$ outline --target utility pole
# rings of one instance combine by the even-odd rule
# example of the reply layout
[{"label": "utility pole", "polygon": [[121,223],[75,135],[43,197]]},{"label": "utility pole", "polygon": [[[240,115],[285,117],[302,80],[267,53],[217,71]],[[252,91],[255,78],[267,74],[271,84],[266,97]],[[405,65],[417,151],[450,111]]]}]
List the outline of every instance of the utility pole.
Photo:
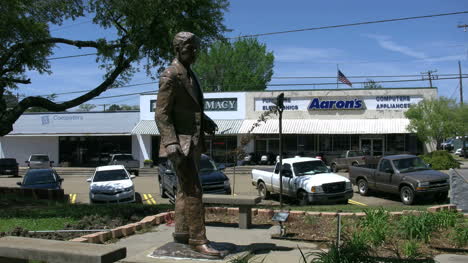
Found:
[{"label": "utility pole", "polygon": [[427,74],[429,82],[431,88],[433,87],[432,82],[433,79],[437,79],[439,77],[436,75],[431,74],[437,72],[437,70],[429,70],[426,72],[421,72],[422,75],[423,73],[422,79],[425,80],[425,75]]},{"label": "utility pole", "polygon": [[99,106],[103,106],[103,110],[105,113],[106,109],[106,105],[109,105],[107,104],[98,104]]},{"label": "utility pole", "polygon": [[467,32],[468,25],[466,24],[462,25],[459,25],[456,27],[460,28],[464,28],[464,32]]},{"label": "utility pole", "polygon": [[461,63],[462,62],[458,61],[459,71],[459,79],[460,95],[460,104],[463,105],[463,88],[462,84],[463,86],[462,78]]}]

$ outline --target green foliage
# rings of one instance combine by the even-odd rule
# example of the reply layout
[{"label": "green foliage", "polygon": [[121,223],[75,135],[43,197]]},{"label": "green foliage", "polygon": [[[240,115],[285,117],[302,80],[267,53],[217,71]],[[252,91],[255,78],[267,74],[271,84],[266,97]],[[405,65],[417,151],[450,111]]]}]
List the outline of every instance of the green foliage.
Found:
[{"label": "green foliage", "polygon": [[462,129],[463,123],[466,125],[467,120],[462,120],[461,114],[465,113],[465,111],[459,109],[459,107],[454,100],[453,100],[442,97],[435,100],[424,100],[413,106],[409,110],[405,112],[405,116],[411,121],[407,128],[410,131],[416,133],[419,139],[424,142],[430,142],[431,140],[435,140],[437,144],[437,149],[440,149],[441,144],[445,138],[453,137],[459,134]]},{"label": "green foliage", "polygon": [[468,224],[464,223],[466,224],[459,224],[454,228],[451,237],[452,235],[452,239],[455,246],[460,247],[464,247],[468,245]]},{"label": "green foliage", "polygon": [[78,107],[78,111],[88,112],[97,107],[95,106],[97,105],[92,104],[88,104],[84,103],[86,104],[82,104]]},{"label": "green foliage", "polygon": [[328,251],[314,252],[307,254],[307,258],[314,256],[316,257],[309,262],[314,263],[368,263],[377,262],[370,254],[371,249],[367,243],[367,240],[365,236],[362,232],[354,232],[349,239],[345,239],[343,243],[339,248],[333,243]]},{"label": "green foliage", "polygon": [[419,215],[406,215],[402,216],[399,222],[400,230],[404,238],[411,240],[415,239],[418,240],[422,240],[427,243],[430,239],[432,233],[440,229],[446,229],[450,227],[454,227],[458,216],[459,216],[456,212],[448,211],[441,211],[443,212],[432,213],[424,212]]},{"label": "green foliage", "polygon": [[405,242],[404,243],[402,249],[404,255],[410,260],[416,259],[422,256],[424,256],[420,253],[419,249],[419,245],[417,241],[413,240],[409,240]]},{"label": "green foliage", "polygon": [[[0,20],[0,28],[9,30],[0,30],[0,124],[0,137],[8,134],[13,128],[13,124],[25,110],[31,107],[37,107],[52,111],[63,111],[81,104],[97,96],[106,90],[127,83],[142,66],[151,77],[155,77],[155,67],[161,70],[174,57],[172,41],[176,33],[183,31],[190,31],[197,35],[204,45],[223,39],[223,33],[228,30],[223,23],[223,16],[229,4],[227,0],[90,0],[72,0],[68,1],[52,0],[47,1],[25,0],[0,0],[0,12],[3,16]],[[42,97],[27,97],[13,107],[8,107],[4,96],[5,90],[17,89],[19,84],[30,84],[34,81],[28,78],[29,72],[46,73],[51,74],[52,70],[48,58],[54,54],[54,50],[64,45],[69,47],[94,49],[96,53],[96,67],[105,68],[104,81],[96,84],[93,90],[74,99],[60,103],[56,103]],[[72,20],[84,17],[91,20],[96,27],[106,32],[112,37],[92,40],[67,39],[54,37],[49,27],[60,25],[67,19]]]},{"label": "green foliage", "polygon": [[203,91],[233,91],[266,90],[266,84],[271,80],[273,73],[274,56],[272,52],[268,52],[265,44],[261,44],[256,38],[243,38],[234,42],[222,41],[216,42],[207,49],[203,50],[199,56],[194,66],[194,70],[199,77]]},{"label": "green foliage", "polygon": [[383,86],[379,84],[377,84],[377,82],[371,79],[368,79],[364,84],[364,88],[371,89],[379,88],[383,88]]},{"label": "green foliage", "polygon": [[367,238],[367,239],[373,246],[377,246],[381,245],[389,234],[390,230],[389,219],[389,213],[382,208],[378,209],[379,210],[373,209],[365,210],[366,215],[359,223],[359,225]]},{"label": "green foliage", "polygon": [[25,229],[32,231],[45,230],[58,230],[63,229],[65,224],[71,224],[77,222],[77,219],[66,217],[55,217],[53,218],[0,218],[0,232],[8,232],[15,228],[15,227],[20,226]]},{"label": "green foliage", "polygon": [[432,169],[439,170],[447,170],[451,168],[458,168],[460,167],[460,163],[453,157],[453,155],[444,150],[440,150],[438,151],[434,151],[430,153],[420,156],[423,161],[429,164],[431,164]]}]

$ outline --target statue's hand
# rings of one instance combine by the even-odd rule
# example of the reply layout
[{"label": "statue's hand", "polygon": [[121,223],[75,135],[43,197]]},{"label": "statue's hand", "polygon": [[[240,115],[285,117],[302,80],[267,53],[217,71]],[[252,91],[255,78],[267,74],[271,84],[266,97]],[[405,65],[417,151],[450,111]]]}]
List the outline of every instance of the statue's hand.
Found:
[{"label": "statue's hand", "polygon": [[218,127],[216,123],[210,119],[210,120],[207,121],[206,124],[205,132],[209,134],[214,135],[215,133],[218,129]]},{"label": "statue's hand", "polygon": [[183,155],[181,147],[179,144],[171,144],[167,146],[166,147],[166,152],[168,156],[168,158],[172,159],[177,158],[177,157]]}]

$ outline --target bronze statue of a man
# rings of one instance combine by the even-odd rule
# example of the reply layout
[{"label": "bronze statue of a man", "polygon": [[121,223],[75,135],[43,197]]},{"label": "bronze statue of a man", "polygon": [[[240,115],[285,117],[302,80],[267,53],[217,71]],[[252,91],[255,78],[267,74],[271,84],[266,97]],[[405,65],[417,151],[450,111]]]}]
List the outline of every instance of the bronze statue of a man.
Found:
[{"label": "bronze statue of a man", "polygon": [[198,81],[190,66],[194,63],[200,46],[200,39],[190,32],[180,32],[175,37],[173,41],[176,57],[171,64],[160,76],[155,118],[161,136],[160,151],[161,158],[167,156],[171,162],[178,178],[179,185],[175,207],[175,231],[173,235],[175,242],[189,244],[192,249],[206,255],[215,256],[220,256],[220,252],[210,246],[206,237],[205,222],[205,212],[202,200],[202,189],[198,173],[200,154],[205,151],[204,133],[213,134],[217,128],[216,124],[204,113],[203,94]]}]

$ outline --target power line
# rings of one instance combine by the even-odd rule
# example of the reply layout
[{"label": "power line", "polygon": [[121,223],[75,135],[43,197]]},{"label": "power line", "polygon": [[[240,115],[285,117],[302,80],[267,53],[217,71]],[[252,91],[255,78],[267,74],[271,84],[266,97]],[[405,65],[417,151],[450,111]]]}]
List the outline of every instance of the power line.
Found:
[{"label": "power line", "polygon": [[50,30],[48,31],[53,32],[54,32],[68,28],[80,25],[94,21],[92,20],[88,20],[86,21],[85,21],[77,23],[61,26],[57,28]]},{"label": "power line", "polygon": [[397,18],[381,20],[370,21],[353,23],[337,25],[325,26],[300,29],[273,32],[256,34],[248,35],[242,35],[242,36],[227,38],[230,39],[235,39],[251,37],[265,36],[268,35],[282,34],[298,32],[317,30],[327,29],[334,28],[348,27],[355,26],[372,24],[390,22],[419,19],[445,16],[463,14],[468,13],[468,11],[462,11],[460,12],[446,13],[421,16],[407,17],[401,18]]},{"label": "power line", "polygon": [[[381,78],[386,77],[390,78],[409,77],[421,77],[421,75],[375,75],[373,76],[345,76],[348,78]],[[307,76],[286,76],[284,77],[272,77],[272,79],[321,79],[328,78],[335,79],[338,77],[336,76],[321,76],[317,77]],[[439,76],[459,76],[459,74],[436,74]],[[468,74],[463,74],[466,75]]]},{"label": "power line", "polygon": [[[83,90],[67,92],[59,93],[55,93],[43,95],[34,95],[43,97],[53,95],[51,94],[60,95],[64,95],[82,93],[87,92],[92,90],[94,89],[90,89],[86,90]],[[140,86],[152,84],[156,84],[159,82],[148,82],[144,83],[140,83],[128,85],[116,87],[115,88],[107,89],[106,91],[123,88],[133,87],[138,86]]]},{"label": "power line", "polygon": [[[274,87],[275,86],[301,86],[328,85],[336,85],[336,81],[332,83],[306,83],[296,84],[292,83],[286,84],[267,84],[266,86]],[[89,101],[101,99],[114,98],[119,97],[132,96],[142,94],[152,93],[156,90],[150,90],[146,91],[139,92],[133,93],[131,93],[116,95],[101,97],[97,97],[90,100]],[[383,81],[376,81],[376,83],[385,83],[406,82],[427,81],[423,79],[419,79],[417,80],[405,80]],[[442,80],[459,79],[458,77],[456,78],[440,78],[436,80]],[[238,85],[225,85],[223,86],[230,87],[241,87]],[[353,82],[353,84],[364,84],[367,82]],[[243,85],[243,87],[244,87],[249,85]],[[462,77],[464,78],[468,78],[468,77]]]}]

